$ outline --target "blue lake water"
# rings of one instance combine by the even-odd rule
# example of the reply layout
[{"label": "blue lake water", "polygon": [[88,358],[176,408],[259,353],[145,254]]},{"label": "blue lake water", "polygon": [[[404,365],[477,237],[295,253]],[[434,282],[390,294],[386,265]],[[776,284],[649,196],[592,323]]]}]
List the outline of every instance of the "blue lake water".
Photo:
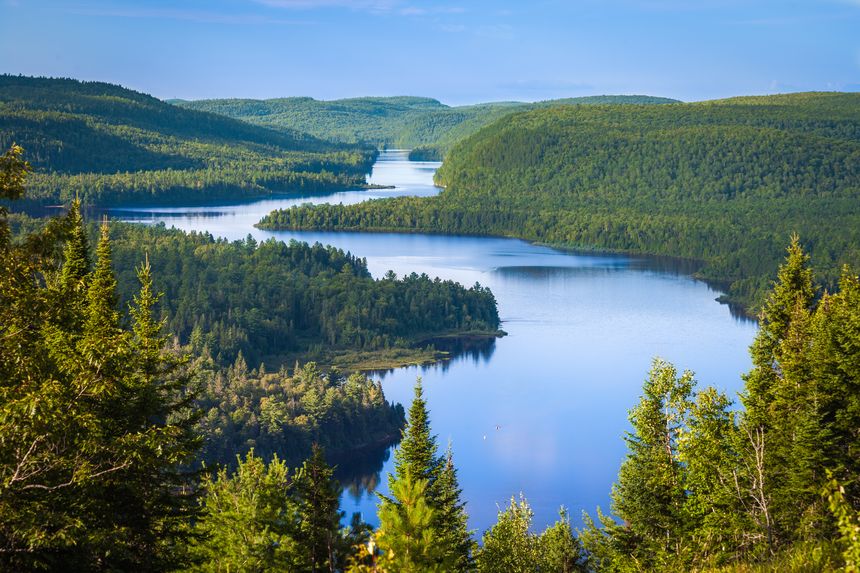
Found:
[{"label": "blue lake water", "polygon": [[[495,294],[507,336],[440,365],[400,369],[381,375],[387,398],[408,406],[416,377],[422,376],[431,414],[431,424],[442,450],[451,443],[472,526],[479,533],[495,521],[498,507],[522,491],[534,509],[537,529],[555,520],[559,506],[566,506],[577,524],[582,510],[608,509],[609,493],[625,451],[622,435],[628,429],[627,410],[635,404],[654,356],[665,358],[681,369],[693,370],[700,385],[712,385],[735,396],[742,386],[740,375],[751,367],[747,351],[756,331],[756,323],[734,316],[714,299],[719,293],[689,276],[689,266],[664,260],[611,255],[567,253],[513,239],[407,234],[260,231],[252,226],[271,210],[301,203],[354,203],[373,198],[407,195],[429,196],[440,192],[431,182],[438,162],[409,162],[405,151],[382,152],[368,181],[396,189],[351,191],[315,196],[285,195],[248,203],[222,206],[114,209],[113,216],[134,222],[162,222],[186,230],[204,231],[234,240],[252,234],[257,240],[272,237],[330,244],[366,258],[370,271],[378,278],[390,269],[401,275],[414,272],[490,287]],[[351,471],[342,504],[346,512],[361,511],[368,521],[375,522],[376,495],[370,490],[387,491],[386,474],[393,469],[393,456],[388,452],[370,456]]]}]

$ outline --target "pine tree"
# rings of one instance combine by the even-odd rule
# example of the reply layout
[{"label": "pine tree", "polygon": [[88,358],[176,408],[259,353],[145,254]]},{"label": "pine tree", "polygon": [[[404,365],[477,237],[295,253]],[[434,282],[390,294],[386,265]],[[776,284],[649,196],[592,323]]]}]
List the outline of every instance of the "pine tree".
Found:
[{"label": "pine tree", "polygon": [[297,536],[299,548],[306,564],[305,570],[315,573],[325,571],[334,572],[338,567],[340,554],[343,544],[340,529],[340,523],[343,513],[339,510],[340,484],[334,477],[334,470],[326,463],[322,448],[315,444],[310,458],[304,462],[294,479],[300,525]]},{"label": "pine tree", "polygon": [[382,552],[379,562],[379,569],[387,573],[444,573],[452,570],[453,563],[447,558],[441,549],[437,532],[433,525],[436,513],[427,500],[427,481],[416,477],[407,472],[403,477],[392,482],[390,497],[383,497],[378,513],[380,523],[375,540]]},{"label": "pine tree", "polygon": [[427,484],[428,499],[431,506],[435,504],[436,491],[435,484],[440,472],[442,464],[437,452],[436,438],[431,433],[426,402],[423,396],[423,389],[420,377],[416,382],[414,390],[414,397],[408,412],[408,422],[402,433],[402,438],[395,453],[395,474],[389,477],[389,484],[393,485],[394,481],[410,475],[413,480],[425,480]]},{"label": "pine tree", "polygon": [[438,500],[439,505],[436,524],[440,537],[440,543],[447,556],[454,565],[453,571],[466,572],[472,570],[474,565],[472,555],[475,547],[475,543],[472,538],[472,533],[468,528],[468,517],[465,510],[465,504],[462,500],[462,491],[458,485],[457,472],[453,460],[453,454],[449,445],[445,453],[443,466],[437,480]]}]

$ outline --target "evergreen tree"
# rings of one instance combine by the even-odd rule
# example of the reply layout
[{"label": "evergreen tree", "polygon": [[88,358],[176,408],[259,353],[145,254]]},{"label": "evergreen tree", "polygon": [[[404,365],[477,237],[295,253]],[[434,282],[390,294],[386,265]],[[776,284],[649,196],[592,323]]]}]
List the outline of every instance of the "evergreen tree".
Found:
[{"label": "evergreen tree", "polygon": [[585,559],[581,545],[574,533],[566,510],[562,507],[559,512],[559,520],[541,533],[539,540],[540,572],[555,573],[585,572]]},{"label": "evergreen tree", "polygon": [[83,292],[86,287],[85,281],[90,271],[90,259],[87,232],[81,212],[81,203],[77,198],[72,201],[67,217],[70,230],[65,242],[63,254],[63,265],[60,274],[60,285],[62,295],[74,299],[83,299]]},{"label": "evergreen tree", "polygon": [[435,521],[435,511],[427,501],[427,481],[416,477],[407,472],[402,478],[393,481],[390,497],[383,497],[378,513],[380,523],[375,540],[382,552],[379,562],[379,570],[388,573],[443,573],[453,570],[454,563],[446,556],[439,541],[438,533],[433,525]]},{"label": "evergreen tree", "polygon": [[334,477],[333,469],[326,463],[322,448],[315,444],[311,456],[298,471],[294,479],[300,525],[297,534],[299,550],[304,558],[305,565],[303,569],[315,573],[325,571],[334,572],[338,567],[339,559],[344,543],[341,537],[340,521],[344,513],[339,510],[340,484]]},{"label": "evergreen tree", "polygon": [[424,398],[422,385],[420,377],[416,382],[414,390],[414,397],[408,412],[408,422],[402,433],[402,438],[395,452],[395,473],[389,477],[389,485],[393,487],[394,481],[410,476],[414,480],[426,480],[428,501],[432,505],[436,505],[436,484],[442,465],[442,460],[438,457],[436,439],[431,433],[426,402]]},{"label": "evergreen tree", "polygon": [[307,556],[302,554],[294,539],[298,528],[296,504],[291,495],[292,484],[287,466],[275,457],[267,464],[252,451],[239,461],[235,472],[228,474],[226,469],[221,469],[216,476],[207,478],[203,485],[206,491],[202,503],[205,510],[196,527],[199,540],[192,545],[192,552],[197,564],[189,570],[209,573],[231,573],[237,571],[280,572],[287,573],[305,568]]},{"label": "evergreen tree", "polygon": [[[0,556],[0,567],[16,570],[42,569],[164,571],[183,563],[193,479],[178,469],[191,460],[199,442],[193,431],[195,421],[185,378],[170,365],[176,364],[153,329],[135,335],[122,327],[116,305],[116,282],[113,275],[107,224],[103,226],[96,269],[90,274],[88,247],[78,205],[73,206],[68,225],[50,224],[44,234],[27,238],[21,247],[4,246],[0,315],[3,319],[0,360]],[[58,264],[56,238],[64,226],[68,231],[65,253],[69,260]],[[138,318],[150,316],[151,306],[145,304],[136,311]],[[149,353],[138,353],[138,344],[149,348]]]},{"label": "evergreen tree", "polygon": [[440,538],[440,543],[447,556],[454,565],[452,571],[465,572],[473,570],[473,560],[472,555],[475,547],[475,543],[472,538],[472,533],[468,528],[468,516],[465,510],[465,504],[462,500],[462,491],[459,486],[457,478],[457,471],[453,462],[453,454],[449,445],[444,457],[444,462],[437,481],[439,496],[438,501],[439,505],[437,522]]},{"label": "evergreen tree", "polygon": [[685,470],[678,456],[678,441],[689,409],[694,380],[691,372],[686,371],[679,377],[674,367],[666,362],[655,360],[648,378],[643,387],[643,396],[638,405],[631,410],[629,418],[634,431],[627,435],[628,454],[620,469],[617,483],[612,492],[613,512],[626,522],[633,533],[641,541],[641,555],[657,555],[659,560],[673,561],[686,551],[686,528],[684,512],[685,494]]},{"label": "evergreen tree", "polygon": [[814,320],[811,356],[812,374],[818,385],[816,399],[823,436],[821,441],[825,467],[842,485],[847,500],[856,508],[860,507],[860,448],[860,341],[860,279],[850,268],[844,267],[837,294],[825,294],[818,308]]},{"label": "evergreen tree", "polygon": [[777,280],[760,316],[760,330],[751,348],[754,369],[745,376],[745,391],[742,397],[745,411],[740,423],[741,439],[746,438],[742,452],[746,459],[739,480],[748,497],[743,503],[750,509],[751,519],[760,529],[759,537],[766,551],[771,551],[788,540],[800,522],[797,518],[798,505],[807,508],[820,489],[812,485],[812,467],[816,466],[818,433],[815,409],[815,387],[808,374],[810,334],[810,319],[816,294],[808,256],[804,253],[797,236],[793,234],[784,264],[780,267]]},{"label": "evergreen tree", "polygon": [[535,571],[540,560],[540,550],[537,538],[529,532],[533,513],[526,500],[521,496],[519,503],[512,497],[509,507],[499,511],[497,522],[483,534],[482,545],[476,556],[477,572],[482,573],[495,573],[503,571],[510,573],[531,573]]}]

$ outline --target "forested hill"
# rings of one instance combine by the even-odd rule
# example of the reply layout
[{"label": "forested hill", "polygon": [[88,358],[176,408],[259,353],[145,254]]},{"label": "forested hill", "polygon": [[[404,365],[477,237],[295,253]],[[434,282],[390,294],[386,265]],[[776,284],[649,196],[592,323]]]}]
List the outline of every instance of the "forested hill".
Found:
[{"label": "forested hill", "polygon": [[380,147],[416,148],[416,155],[432,158],[441,157],[455,142],[504,116],[514,112],[560,104],[646,104],[671,103],[677,100],[647,96],[591,96],[535,103],[498,102],[456,107],[450,107],[430,98],[412,97],[371,97],[324,101],[303,97],[264,100],[232,99],[189,101],[172,100],[176,105],[191,109],[214,112],[260,125],[299,130],[323,138],[345,142],[365,142]]},{"label": "forested hill", "polygon": [[436,198],[376,201],[349,207],[298,208],[271,214],[261,224],[270,227],[397,230],[504,235],[577,248],[594,248],[702,259],[701,277],[724,283],[731,298],[750,307],[756,304],[774,275],[789,235],[797,232],[828,284],[833,284],[843,263],[860,264],[860,94],[808,93],[657,106],[563,106],[516,114],[488,126],[452,149],[436,177],[446,189]]},{"label": "forested hill", "polygon": [[291,129],[259,127],[220,115],[175,107],[150,96],[115,85],[74,80],[0,75],[0,148],[8,148],[13,142],[23,147],[36,172],[30,177],[28,197],[43,201],[66,201],[78,193],[86,202],[103,204],[142,201],[202,201],[214,198],[238,198],[261,195],[280,190],[310,190],[361,184],[376,152],[366,147],[328,142]]}]

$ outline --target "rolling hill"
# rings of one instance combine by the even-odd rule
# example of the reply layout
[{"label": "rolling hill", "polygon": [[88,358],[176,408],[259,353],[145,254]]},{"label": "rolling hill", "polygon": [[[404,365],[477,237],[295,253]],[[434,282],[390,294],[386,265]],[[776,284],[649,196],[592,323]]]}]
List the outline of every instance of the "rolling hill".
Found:
[{"label": "rolling hill", "polygon": [[210,113],[180,108],[135,91],[107,83],[1,75],[0,80],[0,148],[8,148],[13,142],[22,146],[36,171],[30,180],[30,197],[43,202],[67,201],[77,193],[88,203],[203,201],[219,198],[246,198],[284,190],[327,188],[360,185],[376,153],[372,148],[325,141],[294,130],[265,128]]},{"label": "rolling hill", "polygon": [[842,264],[860,265],[860,93],[806,93],[655,106],[562,106],[517,113],[484,128],[452,148],[436,178],[446,189],[437,197],[375,201],[353,206],[300,207],[273,213],[260,222],[266,228],[307,228],[417,231],[512,236],[575,249],[600,249],[678,257],[701,261],[700,277],[719,283],[728,293],[727,299],[753,309],[767,289],[792,234],[797,232],[828,286],[834,285]]},{"label": "rolling hill", "polygon": [[439,159],[456,142],[490,123],[514,112],[556,105],[627,103],[646,104],[671,103],[677,100],[647,96],[592,96],[535,103],[498,102],[456,107],[447,106],[434,99],[417,97],[371,97],[324,101],[303,97],[262,100],[234,99],[189,101],[171,100],[175,104],[184,108],[217,113],[259,125],[298,130],[326,139],[351,143],[365,142],[382,148],[389,147],[409,148],[414,150],[413,158]]}]

